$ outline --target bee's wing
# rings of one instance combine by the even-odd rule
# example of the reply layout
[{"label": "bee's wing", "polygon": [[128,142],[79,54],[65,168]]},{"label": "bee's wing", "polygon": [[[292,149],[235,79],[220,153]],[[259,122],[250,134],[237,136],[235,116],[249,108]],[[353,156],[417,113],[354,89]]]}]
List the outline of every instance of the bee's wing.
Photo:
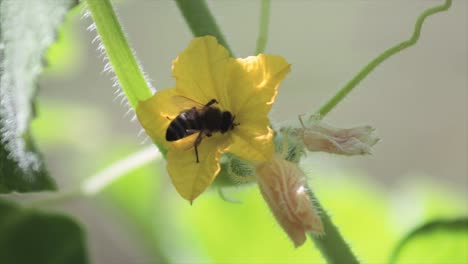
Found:
[{"label": "bee's wing", "polygon": [[206,136],[203,131],[198,131],[200,132],[197,132],[188,136],[176,141],[173,141],[173,147],[174,147],[180,150],[189,150],[194,148],[194,144],[196,140],[200,133],[202,133],[201,138],[202,136],[202,139]]},{"label": "bee's wing", "polygon": [[172,103],[178,107],[182,110],[190,109],[194,107],[200,109],[204,107],[204,105],[196,101],[184,96],[178,95],[177,96],[173,96],[171,99]]},{"label": "bee's wing", "polygon": [[198,134],[199,133],[195,133],[193,134],[176,141],[172,142],[172,146],[180,150],[187,150],[193,147],[195,139],[197,138]]}]

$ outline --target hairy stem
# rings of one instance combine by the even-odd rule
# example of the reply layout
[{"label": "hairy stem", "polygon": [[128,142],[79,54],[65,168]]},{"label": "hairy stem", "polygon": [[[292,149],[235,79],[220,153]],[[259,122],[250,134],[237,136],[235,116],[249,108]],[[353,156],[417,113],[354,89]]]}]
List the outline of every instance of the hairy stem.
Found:
[{"label": "hairy stem", "polygon": [[127,98],[131,106],[135,109],[139,101],[143,101],[151,96],[152,92],[136,59],[128,43],[111,4],[109,0],[86,0],[87,5],[96,27],[97,32],[107,55],[110,63],[106,68],[111,66],[117,78],[119,83]]},{"label": "hairy stem", "polygon": [[327,114],[341,101],[368,75],[379,65],[384,61],[390,57],[415,44],[419,39],[422,26],[424,21],[427,17],[436,13],[448,10],[450,8],[452,1],[450,0],[446,0],[444,4],[430,8],[424,11],[418,18],[415,24],[414,30],[412,35],[409,39],[402,42],[388,49],[379,55],[375,58],[368,64],[353,78],[343,87],[330,99],[320,108],[316,114],[311,116],[311,118],[317,117],[322,118]]},{"label": "hairy stem", "polygon": [[260,20],[259,33],[257,40],[257,44],[255,54],[259,54],[264,52],[267,43],[268,37],[269,20],[270,14],[270,7],[271,1],[269,0],[261,0]]},{"label": "hairy stem", "polygon": [[324,236],[317,236],[309,233],[309,235],[318,249],[319,249],[322,255],[327,261],[327,263],[332,264],[339,264],[344,263],[351,264],[355,264],[359,263],[356,257],[351,250],[349,246],[341,235],[338,228],[335,226],[326,212],[322,207],[320,203],[312,191],[308,187],[308,194],[312,202],[313,200],[313,206],[320,212],[320,216],[324,229]]}]

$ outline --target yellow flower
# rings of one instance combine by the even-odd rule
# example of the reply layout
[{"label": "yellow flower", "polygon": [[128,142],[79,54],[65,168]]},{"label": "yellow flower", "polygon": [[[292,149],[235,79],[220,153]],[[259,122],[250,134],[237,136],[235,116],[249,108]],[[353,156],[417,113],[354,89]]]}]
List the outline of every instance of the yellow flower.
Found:
[{"label": "yellow flower", "polygon": [[[208,187],[220,171],[219,159],[224,152],[230,152],[246,160],[257,161],[263,161],[272,159],[274,150],[273,139],[273,132],[269,125],[267,115],[271,108],[276,96],[278,85],[290,70],[290,66],[282,57],[262,54],[241,59],[230,58],[228,51],[218,43],[214,37],[208,36],[194,39],[173,63],[172,70],[176,83],[175,87],[162,90],[157,92],[149,99],[139,103],[136,111],[138,118],[148,134],[154,142],[168,151],[166,156],[167,168],[173,183],[180,195],[191,202]],[[183,107],[175,102],[174,98],[187,98],[204,105],[216,98],[218,103],[211,105],[223,111],[229,111],[234,117],[234,127],[225,133],[216,132],[209,136],[204,135],[201,143],[198,147],[199,162],[196,161],[194,142],[199,133],[193,134],[175,141],[167,141],[165,135],[170,123],[183,111],[189,110],[196,105]]]}]

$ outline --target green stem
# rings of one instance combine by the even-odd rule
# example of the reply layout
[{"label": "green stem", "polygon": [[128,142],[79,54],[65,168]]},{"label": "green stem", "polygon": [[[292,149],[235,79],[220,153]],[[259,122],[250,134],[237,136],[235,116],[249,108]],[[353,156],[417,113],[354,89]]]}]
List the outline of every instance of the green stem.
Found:
[{"label": "green stem", "polygon": [[24,204],[30,207],[39,207],[48,206],[60,203],[63,203],[67,201],[72,200],[76,198],[81,196],[82,194],[79,189],[76,188],[68,191],[63,191],[54,193],[46,194],[48,195],[39,199],[24,202],[26,203]]},{"label": "green stem", "polygon": [[424,21],[427,17],[436,13],[448,10],[450,8],[452,1],[450,0],[446,0],[444,4],[434,7],[428,9],[421,14],[418,18],[415,24],[414,30],[412,35],[409,39],[398,44],[388,49],[382,53],[374,59],[368,64],[352,79],[343,87],[329,100],[322,106],[316,114],[310,117],[318,116],[319,118],[323,118],[327,114],[357,86],[357,85],[379,65],[384,61],[393,55],[415,44],[419,39],[422,26]]},{"label": "green stem", "polygon": [[199,37],[209,35],[216,37],[219,43],[225,47],[233,57],[233,53],[225,39],[216,22],[212,14],[209,9],[205,0],[175,0],[179,9],[184,17],[186,21],[194,36]]},{"label": "green stem", "polygon": [[314,235],[310,234],[309,235],[318,249],[319,249],[322,255],[327,261],[328,264],[339,264],[343,263],[350,264],[355,264],[359,263],[356,257],[351,250],[349,246],[341,235],[337,227],[335,226],[326,212],[322,207],[318,200],[310,189],[308,187],[308,194],[310,198],[313,203],[313,207],[317,209],[320,215],[324,229],[325,235],[321,236]]},{"label": "green stem", "polygon": [[146,80],[142,71],[133,53],[128,44],[111,4],[109,0],[86,0],[87,5],[96,27],[98,33],[107,54],[109,61],[122,88],[131,106],[135,109],[139,101],[142,101],[152,96],[150,87]]},{"label": "green stem", "polygon": [[149,146],[134,153],[112,164],[104,169],[89,177],[77,188],[67,191],[57,193],[53,193],[43,198],[27,202],[27,205],[34,207],[38,207],[66,201],[79,197],[92,197],[100,192],[118,179],[130,172],[163,156],[161,155],[155,146]]},{"label": "green stem", "polygon": [[269,20],[270,14],[270,7],[271,1],[269,0],[261,0],[261,4],[260,23],[259,32],[255,54],[259,54],[264,52],[267,43],[268,37]]},{"label": "green stem", "polygon": [[118,179],[122,176],[140,167],[161,157],[161,154],[155,146],[149,146],[122,159],[112,164],[108,167],[92,176],[86,179],[81,185],[80,192],[85,196],[93,196],[98,193],[105,188]]}]

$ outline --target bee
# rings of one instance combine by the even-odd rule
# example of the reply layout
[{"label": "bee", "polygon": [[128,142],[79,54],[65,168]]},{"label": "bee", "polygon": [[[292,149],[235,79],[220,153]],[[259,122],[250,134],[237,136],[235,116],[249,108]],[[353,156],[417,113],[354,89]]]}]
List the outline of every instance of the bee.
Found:
[{"label": "bee", "polygon": [[195,150],[196,162],[199,163],[198,147],[204,137],[211,137],[213,133],[219,132],[224,133],[233,129],[239,124],[234,123],[235,116],[230,111],[222,111],[217,107],[212,105],[219,103],[216,99],[212,99],[204,105],[183,96],[175,96],[173,99],[177,105],[187,104],[196,105],[188,109],[181,111],[176,118],[171,121],[166,131],[166,140],[170,142],[181,139],[196,133],[199,133],[195,140],[193,145]]}]

